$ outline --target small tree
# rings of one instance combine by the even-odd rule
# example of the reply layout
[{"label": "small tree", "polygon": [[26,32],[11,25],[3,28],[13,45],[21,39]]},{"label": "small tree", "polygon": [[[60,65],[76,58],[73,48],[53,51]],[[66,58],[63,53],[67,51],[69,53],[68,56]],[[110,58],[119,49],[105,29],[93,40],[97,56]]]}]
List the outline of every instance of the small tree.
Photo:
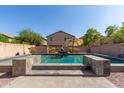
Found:
[{"label": "small tree", "polygon": [[57,51],[55,47],[50,46],[48,49],[49,53],[56,53],[56,51]]},{"label": "small tree", "polygon": [[42,45],[42,43],[43,39],[41,35],[35,32],[30,29],[24,29],[19,32],[19,36],[17,38],[18,41],[19,39],[20,43],[27,43],[33,45],[38,45],[36,46]]},{"label": "small tree", "polygon": [[[83,41],[84,45],[88,46],[89,48],[90,49],[90,48],[94,43],[96,40],[100,38],[101,34],[98,32],[97,31],[97,30],[93,28],[89,28],[83,38]],[[90,52],[90,50],[88,51]]]},{"label": "small tree", "polygon": [[111,26],[111,25],[107,27],[105,31],[105,32],[107,35],[107,37],[111,37],[118,29],[119,28],[115,25]]},{"label": "small tree", "polygon": [[118,30],[117,32],[113,34],[113,42],[116,43],[124,43],[124,23],[122,23],[122,25]]},{"label": "small tree", "polygon": [[101,34],[99,32],[98,33],[96,29],[90,28],[89,28],[86,33],[83,37],[83,39],[84,45],[88,46],[93,44],[96,40],[100,38]]}]

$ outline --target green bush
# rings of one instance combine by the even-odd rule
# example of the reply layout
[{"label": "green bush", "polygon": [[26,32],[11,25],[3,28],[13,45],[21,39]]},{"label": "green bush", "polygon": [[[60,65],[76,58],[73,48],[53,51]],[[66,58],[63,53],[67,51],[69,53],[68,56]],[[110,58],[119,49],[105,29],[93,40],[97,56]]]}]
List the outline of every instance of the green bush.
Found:
[{"label": "green bush", "polygon": [[51,47],[48,48],[49,53],[56,53],[57,52],[56,48],[51,46]]},{"label": "green bush", "polygon": [[35,32],[30,29],[24,29],[20,31],[19,34],[19,35],[16,39],[21,43],[27,43],[27,44],[39,46],[42,45],[43,37],[39,34]]},{"label": "green bush", "polygon": [[7,38],[1,34],[0,35],[0,42],[8,43],[9,42],[8,38]]}]

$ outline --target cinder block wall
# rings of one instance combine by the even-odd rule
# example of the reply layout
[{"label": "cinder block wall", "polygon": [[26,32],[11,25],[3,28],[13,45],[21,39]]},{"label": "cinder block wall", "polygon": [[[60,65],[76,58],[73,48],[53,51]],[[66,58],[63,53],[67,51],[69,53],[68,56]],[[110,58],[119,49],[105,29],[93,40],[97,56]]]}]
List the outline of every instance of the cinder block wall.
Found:
[{"label": "cinder block wall", "polygon": [[89,50],[89,48],[85,46],[75,46],[75,48],[77,48],[79,52],[88,52]]},{"label": "cinder block wall", "polygon": [[48,47],[45,45],[41,45],[43,46],[38,46],[32,47],[30,48],[33,54],[46,54],[48,51]]},{"label": "cinder block wall", "polygon": [[22,55],[24,51],[26,54],[30,54],[29,48],[33,46],[34,45],[28,45],[18,44],[4,43],[0,42],[0,58],[12,57],[16,55],[17,52],[19,52],[21,56]]},{"label": "cinder block wall", "polygon": [[122,44],[108,44],[102,45],[92,46],[90,49],[92,53],[98,53],[107,55],[116,56],[114,57],[121,55],[119,54],[124,54],[124,43],[120,43]]}]

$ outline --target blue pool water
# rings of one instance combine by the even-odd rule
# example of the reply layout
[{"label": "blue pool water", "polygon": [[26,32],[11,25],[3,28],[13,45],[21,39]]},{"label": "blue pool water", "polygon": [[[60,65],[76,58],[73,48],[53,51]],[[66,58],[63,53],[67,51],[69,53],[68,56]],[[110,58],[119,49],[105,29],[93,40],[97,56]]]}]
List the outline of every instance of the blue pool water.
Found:
[{"label": "blue pool water", "polygon": [[41,55],[41,63],[83,63],[83,55],[63,55],[65,56],[61,55]]},{"label": "blue pool water", "polygon": [[[74,55],[70,54],[64,55],[63,56],[59,55],[51,55],[47,54],[49,55],[41,55],[41,63],[79,63],[83,64],[83,55],[79,54],[74,54],[76,55],[72,54]],[[124,60],[122,60],[110,57],[102,57],[110,60],[111,60],[111,62],[115,64],[116,63],[120,63],[118,64],[123,63],[124,63]],[[101,57],[101,56],[100,55],[100,57]]]},{"label": "blue pool water", "polygon": [[102,57],[110,60],[111,60],[111,63],[115,63],[118,64],[116,63],[122,64],[120,63],[124,64],[124,60],[114,58],[110,57]]}]

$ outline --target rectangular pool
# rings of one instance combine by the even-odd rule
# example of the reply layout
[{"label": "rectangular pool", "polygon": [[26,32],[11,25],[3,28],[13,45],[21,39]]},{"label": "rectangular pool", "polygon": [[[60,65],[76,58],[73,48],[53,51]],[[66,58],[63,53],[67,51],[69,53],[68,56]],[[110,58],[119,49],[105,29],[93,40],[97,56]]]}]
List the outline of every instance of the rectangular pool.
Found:
[{"label": "rectangular pool", "polygon": [[83,64],[83,55],[71,55],[65,54],[67,55],[41,55],[41,63],[79,63]]},{"label": "rectangular pool", "polygon": [[[64,55],[52,54],[53,55],[49,54],[45,54],[47,55],[41,55],[41,63],[63,63],[61,64],[66,63],[64,64],[68,63],[72,63],[70,64],[77,63],[83,64],[83,54],[68,54]],[[98,56],[104,58],[111,60],[111,63],[116,64],[124,64],[124,60],[122,60],[110,57]]]}]

